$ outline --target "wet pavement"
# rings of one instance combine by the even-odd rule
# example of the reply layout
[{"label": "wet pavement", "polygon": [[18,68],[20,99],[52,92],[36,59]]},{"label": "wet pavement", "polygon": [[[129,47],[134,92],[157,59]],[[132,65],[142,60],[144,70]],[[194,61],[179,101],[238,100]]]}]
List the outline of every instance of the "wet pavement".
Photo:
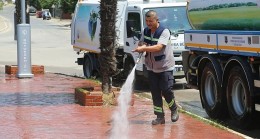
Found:
[{"label": "wet pavement", "polygon": [[[0,72],[0,138],[9,139],[29,139],[33,138],[48,139],[58,138],[67,139],[106,139],[110,138],[112,127],[112,117],[113,113],[116,109],[116,106],[109,107],[95,106],[97,107],[81,106],[75,103],[74,102],[74,89],[77,87],[82,87],[93,86],[94,83],[88,80],[59,74],[47,73],[40,75],[36,75],[32,78],[24,79],[19,79],[14,75],[9,75],[5,74],[2,68]],[[208,123],[204,122],[185,113],[180,113],[180,119],[175,123],[170,122],[170,111],[166,110],[166,125],[151,126],[151,122],[155,117],[152,111],[152,101],[149,99],[140,97],[138,94],[135,94],[134,105],[130,107],[128,112],[129,126],[128,139],[151,139],[166,138],[184,139],[199,138],[208,139],[229,138],[227,139],[247,138],[247,137],[235,132],[229,131],[213,126]]]}]

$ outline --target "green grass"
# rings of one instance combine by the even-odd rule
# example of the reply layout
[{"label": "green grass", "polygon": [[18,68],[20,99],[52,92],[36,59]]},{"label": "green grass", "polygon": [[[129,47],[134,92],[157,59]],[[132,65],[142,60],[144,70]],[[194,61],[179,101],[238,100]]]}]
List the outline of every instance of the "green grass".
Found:
[{"label": "green grass", "polygon": [[249,6],[251,7],[245,7],[225,8],[222,9],[212,10],[199,11],[195,11],[189,12],[189,17],[192,22],[194,26],[194,27],[204,29],[223,29],[244,30],[260,30],[260,8],[255,6]]}]

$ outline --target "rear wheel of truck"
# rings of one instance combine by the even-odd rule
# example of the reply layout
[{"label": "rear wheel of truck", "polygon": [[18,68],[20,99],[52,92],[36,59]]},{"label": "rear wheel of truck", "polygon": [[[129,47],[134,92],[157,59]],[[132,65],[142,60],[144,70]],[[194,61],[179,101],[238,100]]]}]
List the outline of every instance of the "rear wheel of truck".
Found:
[{"label": "rear wheel of truck", "polygon": [[217,73],[219,78],[220,76],[221,78],[221,69],[215,69],[212,64],[211,62],[210,62],[206,64],[202,73],[201,80],[201,84],[200,88],[201,92],[201,100],[206,111],[209,116],[210,117],[215,119],[217,118],[221,119],[226,117],[227,113],[227,111],[225,108],[226,101],[225,100],[225,96],[221,88],[221,84],[217,78]]},{"label": "rear wheel of truck", "polygon": [[250,128],[251,124],[253,120],[253,114],[255,110],[255,105],[253,99],[250,94],[250,90],[253,88],[249,88],[253,85],[250,85],[252,78],[249,77],[251,76],[247,76],[249,73],[243,71],[243,70],[240,66],[236,66],[231,69],[227,82],[227,102],[229,111],[231,118],[235,120],[239,127],[244,128]]},{"label": "rear wheel of truck", "polygon": [[84,59],[83,68],[84,76],[87,78],[91,78],[93,75],[93,66],[91,58],[87,55],[85,55]]}]

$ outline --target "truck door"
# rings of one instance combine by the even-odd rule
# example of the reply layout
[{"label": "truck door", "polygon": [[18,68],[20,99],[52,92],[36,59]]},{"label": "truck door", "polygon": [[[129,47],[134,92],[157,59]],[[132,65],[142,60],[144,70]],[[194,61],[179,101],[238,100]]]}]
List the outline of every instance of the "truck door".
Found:
[{"label": "truck door", "polygon": [[[129,21],[133,24],[131,25],[132,27],[130,32],[129,29],[126,29],[126,39],[125,50],[124,48],[125,53],[127,53],[131,54],[135,62],[139,54],[136,52],[133,53],[132,50],[136,48],[138,44],[139,40],[141,36],[142,29],[141,14],[139,12],[135,12],[129,11],[127,14],[127,21]],[[143,69],[143,62],[139,62],[139,63],[136,68],[136,70],[138,70],[142,71]]]}]

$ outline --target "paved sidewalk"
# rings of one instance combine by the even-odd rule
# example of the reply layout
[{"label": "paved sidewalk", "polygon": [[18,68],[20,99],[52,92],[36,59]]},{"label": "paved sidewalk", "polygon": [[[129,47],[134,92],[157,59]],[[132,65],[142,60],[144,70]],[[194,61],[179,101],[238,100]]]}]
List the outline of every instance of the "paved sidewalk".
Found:
[{"label": "paved sidewalk", "polygon": [[[111,118],[116,107],[85,107],[74,103],[74,89],[77,87],[81,87],[92,86],[91,82],[87,80],[58,74],[46,73],[43,75],[36,75],[32,78],[26,79],[18,79],[13,75],[6,75],[2,66],[0,70],[0,138],[9,139],[30,139],[34,138],[47,139],[106,139],[110,137],[112,127]],[[138,97],[136,94],[134,105],[129,108],[129,130],[128,139],[157,139],[161,138],[166,139],[190,139],[195,138],[212,139],[227,138],[229,139],[248,138],[246,137],[234,132],[227,131],[211,125],[184,113],[180,113],[180,119],[175,123],[170,122],[170,115],[169,111],[166,111],[166,125],[151,126],[151,121],[154,117],[152,110],[152,103],[149,99]]]}]

